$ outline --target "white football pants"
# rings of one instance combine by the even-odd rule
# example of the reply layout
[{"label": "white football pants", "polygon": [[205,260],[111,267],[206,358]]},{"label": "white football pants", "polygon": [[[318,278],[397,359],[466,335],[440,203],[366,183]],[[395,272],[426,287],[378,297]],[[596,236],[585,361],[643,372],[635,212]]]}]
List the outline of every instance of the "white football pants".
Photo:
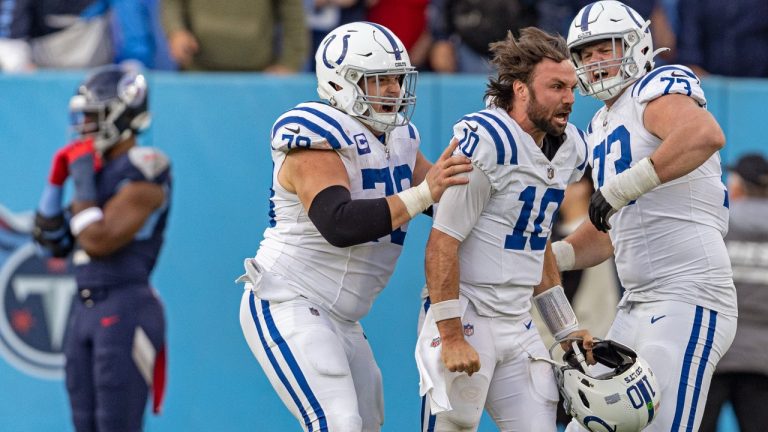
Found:
[{"label": "white football pants", "polygon": [[[700,424],[712,375],[718,362],[730,346],[735,335],[737,319],[706,308],[678,301],[658,301],[643,303],[631,303],[625,308],[619,309],[606,338],[616,341],[633,349],[646,361],[654,372],[661,391],[660,407],[651,424],[643,430],[647,432],[658,432],[697,431]],[[586,431],[576,421],[572,420],[565,431]]]},{"label": "white football pants", "polygon": [[241,300],[240,317],[241,326],[248,345],[283,402],[307,432],[378,432],[383,422],[383,396],[381,375],[360,323],[338,320],[320,307],[301,297],[282,302],[271,302],[259,299],[247,288]]},{"label": "white football pants", "polygon": [[484,407],[501,431],[551,432],[556,431],[556,404],[558,400],[558,392],[555,378],[551,365],[542,361],[530,361],[529,356],[549,358],[549,354],[530,315],[514,317],[484,317],[479,315],[470,301],[462,318],[465,338],[480,355],[481,369],[470,377],[466,374],[453,374],[449,395],[452,410],[433,415],[429,411],[429,405],[422,397],[422,412],[421,431],[426,432],[476,432]]}]

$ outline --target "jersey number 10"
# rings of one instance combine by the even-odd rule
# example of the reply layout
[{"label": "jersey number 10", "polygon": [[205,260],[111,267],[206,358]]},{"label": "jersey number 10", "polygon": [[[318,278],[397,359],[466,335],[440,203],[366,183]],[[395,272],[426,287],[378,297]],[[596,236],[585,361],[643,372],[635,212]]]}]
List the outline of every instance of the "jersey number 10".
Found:
[{"label": "jersey number 10", "polygon": [[[551,204],[555,204],[554,210],[550,214],[550,229],[564,196],[564,190],[551,188],[547,188],[542,196],[537,215],[533,223],[534,229],[530,237],[530,249],[534,251],[540,251],[545,249],[548,236],[540,236],[543,230],[542,224],[547,216],[547,212]],[[505,249],[520,250],[524,250],[525,246],[529,239],[525,235],[536,199],[536,186],[528,186],[521,192],[519,200],[523,202],[523,206],[513,229],[513,233],[506,236],[505,245]]]}]

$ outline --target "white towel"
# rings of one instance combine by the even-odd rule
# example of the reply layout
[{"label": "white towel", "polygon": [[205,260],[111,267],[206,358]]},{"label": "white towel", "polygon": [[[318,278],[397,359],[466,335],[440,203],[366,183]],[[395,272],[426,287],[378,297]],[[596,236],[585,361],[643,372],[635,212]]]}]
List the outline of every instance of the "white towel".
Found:
[{"label": "white towel", "polygon": [[420,378],[420,396],[426,395],[430,405],[432,415],[452,409],[448,396],[452,379],[446,378],[454,374],[446,370],[441,359],[442,345],[438,329],[433,317],[431,308],[426,313],[417,342],[415,356]]}]

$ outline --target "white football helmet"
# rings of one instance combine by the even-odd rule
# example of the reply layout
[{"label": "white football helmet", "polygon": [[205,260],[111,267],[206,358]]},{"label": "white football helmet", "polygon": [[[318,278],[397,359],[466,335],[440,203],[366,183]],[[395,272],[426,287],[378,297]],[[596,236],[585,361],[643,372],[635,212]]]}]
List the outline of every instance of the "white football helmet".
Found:
[{"label": "white football helmet", "polygon": [[[411,63],[403,43],[388,29],[378,24],[366,22],[355,22],[338,27],[327,35],[320,44],[315,55],[319,95],[333,106],[357,118],[375,130],[381,132],[388,132],[399,126],[407,125],[413,113],[416,101],[415,89],[417,73]],[[400,93],[396,96],[379,95],[380,81],[383,77],[395,75],[400,83]]]},{"label": "white football helmet", "polygon": [[574,343],[574,350],[564,354],[565,365],[558,364],[554,367],[560,391],[563,396],[565,411],[579,422],[584,427],[591,432],[640,431],[651,423],[658,411],[661,397],[660,388],[650,367],[632,349],[611,340],[602,340],[596,342],[592,352],[597,363],[609,369],[608,373],[592,376],[578,345]]},{"label": "white football helmet", "polygon": [[[646,21],[633,9],[618,1],[607,0],[594,2],[582,8],[571,23],[568,34],[567,43],[579,80],[578,84],[582,95],[593,96],[601,100],[608,100],[618,95],[620,91],[654,68],[653,57],[667,48],[654,51],[649,25],[651,21]],[[580,52],[583,47],[606,40],[611,40],[613,44],[613,59],[583,65]],[[619,72],[615,76],[600,78],[592,81],[592,74],[597,75],[612,68],[619,67]]]}]

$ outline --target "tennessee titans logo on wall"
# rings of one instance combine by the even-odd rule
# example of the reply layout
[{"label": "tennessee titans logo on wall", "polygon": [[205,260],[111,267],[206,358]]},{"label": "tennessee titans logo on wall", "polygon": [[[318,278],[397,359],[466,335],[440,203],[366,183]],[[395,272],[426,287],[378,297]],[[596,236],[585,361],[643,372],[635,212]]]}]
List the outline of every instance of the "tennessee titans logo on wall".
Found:
[{"label": "tennessee titans logo on wall", "polygon": [[39,258],[31,238],[32,215],[13,215],[0,205],[0,357],[22,372],[41,378],[58,379],[63,378],[64,357],[62,349],[69,313],[76,290],[76,284],[71,272],[71,263],[63,259]]}]

